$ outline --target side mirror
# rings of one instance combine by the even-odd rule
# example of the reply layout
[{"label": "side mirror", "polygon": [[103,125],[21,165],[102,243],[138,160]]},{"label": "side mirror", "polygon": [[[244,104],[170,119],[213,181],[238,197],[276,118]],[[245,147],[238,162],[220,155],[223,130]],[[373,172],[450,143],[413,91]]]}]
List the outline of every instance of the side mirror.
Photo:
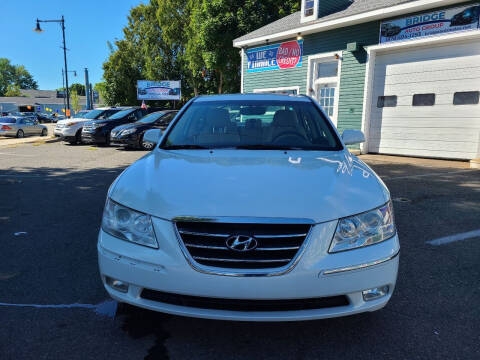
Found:
[{"label": "side mirror", "polygon": [[153,149],[154,146],[158,144],[162,136],[162,130],[160,129],[151,129],[146,131],[143,137],[143,139],[142,144],[145,149]]},{"label": "side mirror", "polygon": [[357,144],[365,142],[365,137],[362,131],[358,130],[345,130],[343,133],[342,138],[345,145],[350,145]]}]

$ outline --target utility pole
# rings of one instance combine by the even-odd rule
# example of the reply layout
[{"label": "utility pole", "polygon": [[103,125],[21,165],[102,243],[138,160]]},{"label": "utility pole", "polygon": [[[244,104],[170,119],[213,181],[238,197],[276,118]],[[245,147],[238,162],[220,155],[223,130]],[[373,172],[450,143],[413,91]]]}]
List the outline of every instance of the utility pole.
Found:
[{"label": "utility pole", "polygon": [[85,90],[86,102],[86,106],[87,110],[91,110],[93,108],[91,102],[90,90],[89,79],[88,70],[89,69],[85,68]]}]

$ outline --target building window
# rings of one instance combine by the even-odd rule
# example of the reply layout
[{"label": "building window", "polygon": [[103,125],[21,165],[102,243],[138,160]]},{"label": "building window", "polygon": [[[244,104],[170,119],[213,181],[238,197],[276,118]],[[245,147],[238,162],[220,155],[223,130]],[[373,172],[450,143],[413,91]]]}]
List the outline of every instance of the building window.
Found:
[{"label": "building window", "polygon": [[453,105],[467,105],[471,104],[474,105],[479,104],[480,92],[478,91],[471,91],[467,92],[456,92],[454,95]]},{"label": "building window", "polygon": [[432,94],[416,94],[413,96],[413,100],[412,105],[415,106],[433,106],[435,103],[435,94],[431,93]]},{"label": "building window", "polygon": [[304,17],[314,16],[314,11],[315,1],[313,0],[303,0],[305,1],[304,10]]},{"label": "building window", "polygon": [[377,102],[377,106],[378,108],[391,107],[396,107],[397,105],[397,96],[379,96]]}]

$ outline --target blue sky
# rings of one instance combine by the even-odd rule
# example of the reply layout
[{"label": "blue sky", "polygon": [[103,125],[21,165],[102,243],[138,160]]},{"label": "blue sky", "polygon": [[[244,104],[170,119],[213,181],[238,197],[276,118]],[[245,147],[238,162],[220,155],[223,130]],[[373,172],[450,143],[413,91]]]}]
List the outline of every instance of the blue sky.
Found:
[{"label": "blue sky", "polygon": [[123,38],[123,28],[127,23],[127,16],[131,7],[146,1],[136,0],[83,0],[79,1],[65,0],[0,0],[0,57],[6,57],[14,64],[24,65],[38,83],[40,89],[50,90],[62,87],[63,50],[61,49],[62,39],[60,24],[54,23],[41,23],[44,33],[38,34],[33,31],[36,18],[43,19],[60,19],[63,14],[65,18],[68,69],[78,71],[77,78],[69,72],[69,83],[75,82],[84,83],[84,67],[89,68],[90,80],[93,84],[100,81],[103,73],[102,64],[109,55],[107,41],[115,42],[115,38]]}]

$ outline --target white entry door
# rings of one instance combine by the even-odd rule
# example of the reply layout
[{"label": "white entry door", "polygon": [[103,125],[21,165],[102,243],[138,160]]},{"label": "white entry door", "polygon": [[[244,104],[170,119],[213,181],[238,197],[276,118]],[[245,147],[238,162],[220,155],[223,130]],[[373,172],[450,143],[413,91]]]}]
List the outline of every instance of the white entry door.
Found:
[{"label": "white entry door", "polygon": [[424,47],[376,55],[369,132],[369,152],[414,156],[465,159],[472,159],[480,156],[480,106],[479,102],[480,82],[480,43],[477,41],[435,46]]}]

